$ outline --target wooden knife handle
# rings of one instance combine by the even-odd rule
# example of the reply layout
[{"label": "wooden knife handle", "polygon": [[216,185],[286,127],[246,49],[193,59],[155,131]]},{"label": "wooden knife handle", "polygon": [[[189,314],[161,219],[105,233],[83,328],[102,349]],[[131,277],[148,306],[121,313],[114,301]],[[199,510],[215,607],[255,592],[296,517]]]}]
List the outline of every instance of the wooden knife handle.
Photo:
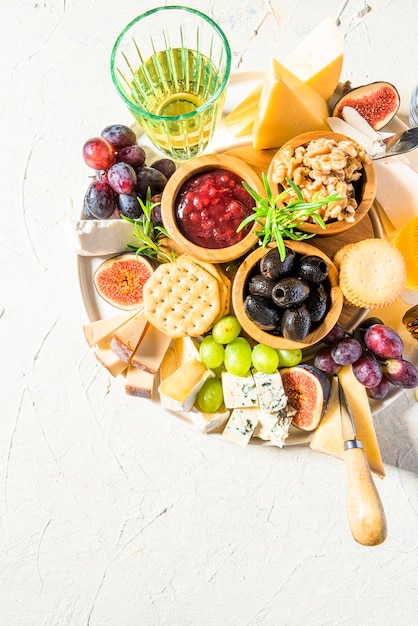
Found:
[{"label": "wooden knife handle", "polygon": [[354,539],[359,543],[366,546],[373,546],[381,544],[387,537],[387,523],[382,503],[374,482],[364,451],[361,447],[354,447],[344,450],[344,456],[346,471],[346,500],[348,521]]}]

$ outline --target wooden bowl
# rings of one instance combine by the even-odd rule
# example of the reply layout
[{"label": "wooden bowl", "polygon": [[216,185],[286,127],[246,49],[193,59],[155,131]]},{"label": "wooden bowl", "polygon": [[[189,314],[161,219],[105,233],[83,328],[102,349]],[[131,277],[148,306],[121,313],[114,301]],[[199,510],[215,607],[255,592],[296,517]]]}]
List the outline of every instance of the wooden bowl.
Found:
[{"label": "wooden bowl", "polygon": [[305,349],[321,341],[336,324],[340,316],[343,306],[343,296],[339,284],[337,269],[327,255],[317,248],[304,242],[286,240],[285,245],[301,255],[317,255],[324,259],[329,269],[328,279],[329,283],[330,307],[322,323],[305,337],[303,341],[297,342],[273,335],[261,329],[252,321],[248,317],[244,309],[244,301],[247,293],[249,280],[254,273],[255,267],[260,260],[271,249],[277,245],[272,243],[268,248],[259,247],[247,256],[239,267],[235,276],[232,289],[232,305],[234,312],[246,334],[255,341],[279,349],[289,350],[294,349]]},{"label": "wooden bowl", "polygon": [[180,230],[176,219],[175,210],[176,200],[179,192],[186,181],[208,171],[218,169],[226,169],[236,174],[251,187],[261,195],[265,192],[261,179],[255,171],[242,160],[234,156],[219,154],[211,154],[192,159],[181,166],[177,170],[169,179],[163,191],[161,205],[162,219],[166,230],[179,249],[199,260],[203,260],[214,263],[223,263],[232,261],[242,256],[251,250],[259,239],[253,232],[259,227],[254,223],[249,233],[238,243],[222,248],[208,248],[197,245],[186,238]]},{"label": "wooden bowl", "polygon": [[[331,236],[338,235],[348,230],[360,222],[360,221],[368,212],[372,206],[376,196],[377,180],[374,164],[371,160],[370,163],[364,165],[361,178],[353,184],[356,190],[356,198],[358,206],[356,209],[354,222],[340,221],[327,222],[325,231],[317,224],[303,222],[298,228],[301,231],[321,236]],[[274,196],[278,194],[284,189],[272,180],[273,167],[276,157],[286,148],[295,148],[299,146],[307,146],[309,142],[320,138],[333,139],[340,141],[346,140],[351,141],[347,136],[329,131],[312,131],[297,136],[285,143],[277,152],[270,163],[267,176]]]}]

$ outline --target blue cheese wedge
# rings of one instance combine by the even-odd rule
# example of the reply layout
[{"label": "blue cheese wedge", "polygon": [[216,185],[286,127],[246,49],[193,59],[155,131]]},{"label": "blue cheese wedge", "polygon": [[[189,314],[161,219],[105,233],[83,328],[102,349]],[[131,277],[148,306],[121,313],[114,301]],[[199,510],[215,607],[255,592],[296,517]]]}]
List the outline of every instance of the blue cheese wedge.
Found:
[{"label": "blue cheese wedge", "polygon": [[198,393],[207,378],[214,376],[212,372],[204,366],[202,362],[192,358],[181,366],[172,374],[160,383],[158,389],[162,406],[167,409],[178,412],[186,411],[190,411],[194,404]]},{"label": "blue cheese wedge", "polygon": [[285,394],[280,373],[278,371],[271,374],[266,374],[258,371],[253,373],[253,377],[258,395],[258,400],[261,410],[270,413],[276,413],[285,407],[287,402],[287,398]]},{"label": "blue cheese wedge", "polygon": [[212,432],[221,428],[225,425],[230,415],[230,411],[223,406],[215,413],[208,413],[200,411],[194,406],[188,415],[192,422],[194,429],[202,433],[207,433]]},{"label": "blue cheese wedge", "polygon": [[270,441],[274,445],[280,448],[282,448],[288,436],[290,426],[292,422],[292,416],[294,415],[295,411],[287,407],[274,414],[260,411],[259,416],[259,421],[254,432],[254,436],[266,441]]},{"label": "blue cheese wedge", "polygon": [[223,438],[231,442],[244,447],[248,444],[253,434],[258,422],[259,407],[246,407],[244,408],[235,408],[230,417],[222,434]]},{"label": "blue cheese wedge", "polygon": [[247,407],[258,406],[258,395],[254,379],[252,375],[242,377],[240,376],[235,376],[227,372],[222,372],[222,386],[225,406],[228,408],[243,408]]}]

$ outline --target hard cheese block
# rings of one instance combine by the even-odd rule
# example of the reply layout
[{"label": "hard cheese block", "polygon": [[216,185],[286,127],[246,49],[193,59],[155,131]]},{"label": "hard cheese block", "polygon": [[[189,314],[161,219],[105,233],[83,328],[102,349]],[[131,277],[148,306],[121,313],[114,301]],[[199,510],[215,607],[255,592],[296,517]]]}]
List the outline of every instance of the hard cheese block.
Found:
[{"label": "hard cheese block", "polygon": [[253,131],[253,147],[257,149],[263,149],[279,147],[290,139],[303,132],[328,129],[327,118],[329,114],[328,107],[324,99],[315,91],[298,78],[277,61],[273,60],[271,68],[264,83]]},{"label": "hard cheese block", "polygon": [[[357,438],[361,441],[371,470],[382,478],[386,476],[375,431],[366,389],[355,377],[350,364],[342,367],[337,376],[345,392],[354,420]],[[316,430],[311,441],[310,447],[314,450],[342,459],[344,450],[340,407],[338,393],[338,381],[333,380],[330,398],[327,410]]]},{"label": "hard cheese block", "polygon": [[333,19],[327,15],[285,58],[282,63],[293,73],[313,89],[326,100],[330,98],[337,86],[340,78],[343,62],[343,42],[339,31]]},{"label": "hard cheese block", "polygon": [[117,376],[126,370],[128,366],[128,363],[121,360],[114,352],[109,345],[107,346],[99,347],[94,350],[94,353],[99,362],[115,377]]},{"label": "hard cheese block", "polygon": [[[326,100],[330,98],[337,86],[339,81],[343,62],[343,48],[341,36],[332,18],[328,16],[315,27],[282,62],[284,66]],[[237,137],[251,133],[257,112],[263,85],[261,83],[232,111],[227,115],[224,121],[231,133]]]},{"label": "hard cheese block", "polygon": [[127,370],[125,386],[125,390],[128,395],[145,398],[151,398],[153,394],[154,383],[155,379],[155,374],[142,369],[140,369],[132,365],[129,365]]}]

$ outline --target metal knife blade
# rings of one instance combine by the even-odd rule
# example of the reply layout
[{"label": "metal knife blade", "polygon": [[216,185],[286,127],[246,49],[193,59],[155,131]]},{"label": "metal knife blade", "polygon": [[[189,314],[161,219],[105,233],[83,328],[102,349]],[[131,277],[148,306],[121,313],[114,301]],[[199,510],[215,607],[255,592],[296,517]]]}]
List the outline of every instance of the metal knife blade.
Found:
[{"label": "metal knife blade", "polygon": [[362,448],[361,442],[357,439],[355,425],[351,410],[344,390],[340,382],[339,383],[339,391],[340,407],[342,426],[342,431],[344,442],[344,448],[346,449],[358,447],[358,448]]}]

